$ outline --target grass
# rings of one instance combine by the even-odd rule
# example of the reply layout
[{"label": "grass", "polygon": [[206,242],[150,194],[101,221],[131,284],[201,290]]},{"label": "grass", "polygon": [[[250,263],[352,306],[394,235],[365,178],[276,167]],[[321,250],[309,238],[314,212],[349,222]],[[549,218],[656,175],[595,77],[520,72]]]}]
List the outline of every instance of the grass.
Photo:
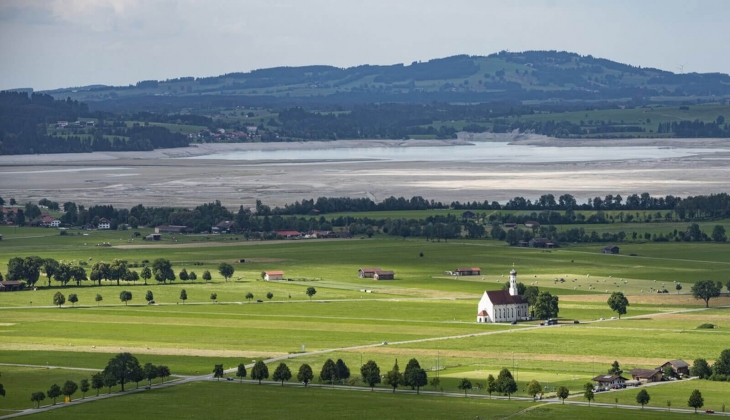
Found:
[{"label": "grass", "polygon": [[[645,387],[651,398],[648,407],[667,407],[667,400],[672,401],[672,408],[678,408],[689,409],[687,402],[694,388],[700,390],[704,399],[704,406],[701,410],[710,409],[720,412],[723,404],[730,407],[730,384],[726,382],[716,382],[704,380],[683,380]],[[636,402],[636,395],[640,389],[628,388],[617,392],[605,393],[598,393],[595,397],[597,402],[614,403],[614,398],[618,398],[620,404],[641,405]]]}]

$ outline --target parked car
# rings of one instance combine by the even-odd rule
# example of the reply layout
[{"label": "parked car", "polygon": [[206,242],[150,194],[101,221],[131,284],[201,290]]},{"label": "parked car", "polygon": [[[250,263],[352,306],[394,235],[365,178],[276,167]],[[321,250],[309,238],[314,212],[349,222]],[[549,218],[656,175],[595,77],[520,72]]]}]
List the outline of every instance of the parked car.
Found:
[{"label": "parked car", "polygon": [[709,409],[705,411],[705,413],[712,414],[714,414],[714,410]]}]

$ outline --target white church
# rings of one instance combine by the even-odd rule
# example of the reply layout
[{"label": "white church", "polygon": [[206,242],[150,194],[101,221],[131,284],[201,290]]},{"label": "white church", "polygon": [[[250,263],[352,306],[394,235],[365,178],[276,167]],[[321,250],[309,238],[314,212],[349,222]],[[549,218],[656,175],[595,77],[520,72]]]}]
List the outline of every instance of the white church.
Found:
[{"label": "white church", "polygon": [[510,270],[510,285],[509,290],[504,290],[486,291],[479,302],[478,306],[477,323],[483,323],[506,322],[529,320],[528,303],[518,294],[517,281],[517,273],[515,269]]}]

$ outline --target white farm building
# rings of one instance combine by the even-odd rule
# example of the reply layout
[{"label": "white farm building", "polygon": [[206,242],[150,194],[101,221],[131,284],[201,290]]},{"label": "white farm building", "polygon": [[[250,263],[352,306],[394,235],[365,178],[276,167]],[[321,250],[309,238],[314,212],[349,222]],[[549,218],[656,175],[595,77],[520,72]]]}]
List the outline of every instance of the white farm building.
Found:
[{"label": "white farm building", "polygon": [[480,323],[508,322],[525,320],[529,320],[528,303],[518,294],[516,270],[512,269],[510,273],[510,285],[509,290],[486,291],[479,302],[478,307],[477,322]]}]

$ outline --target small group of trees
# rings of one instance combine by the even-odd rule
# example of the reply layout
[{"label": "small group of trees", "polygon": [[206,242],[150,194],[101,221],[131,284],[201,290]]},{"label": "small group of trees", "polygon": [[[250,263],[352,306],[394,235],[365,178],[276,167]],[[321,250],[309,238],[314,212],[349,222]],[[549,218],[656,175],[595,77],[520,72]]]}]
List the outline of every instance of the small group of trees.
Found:
[{"label": "small group of trees", "polygon": [[705,358],[699,358],[694,361],[690,371],[691,376],[696,376],[702,379],[708,379],[714,381],[730,381],[730,349],[724,349],[711,367]]},{"label": "small group of trees", "polygon": [[45,400],[46,398],[53,399],[53,405],[57,403],[57,398],[63,395],[70,401],[73,395],[79,390],[82,392],[82,398],[85,398],[85,395],[89,390],[91,386],[88,379],[84,378],[78,384],[72,380],[67,380],[62,387],[57,384],[52,384],[48,391],[44,392],[43,391],[33,392],[30,399],[36,408],[39,408],[41,402]]}]

